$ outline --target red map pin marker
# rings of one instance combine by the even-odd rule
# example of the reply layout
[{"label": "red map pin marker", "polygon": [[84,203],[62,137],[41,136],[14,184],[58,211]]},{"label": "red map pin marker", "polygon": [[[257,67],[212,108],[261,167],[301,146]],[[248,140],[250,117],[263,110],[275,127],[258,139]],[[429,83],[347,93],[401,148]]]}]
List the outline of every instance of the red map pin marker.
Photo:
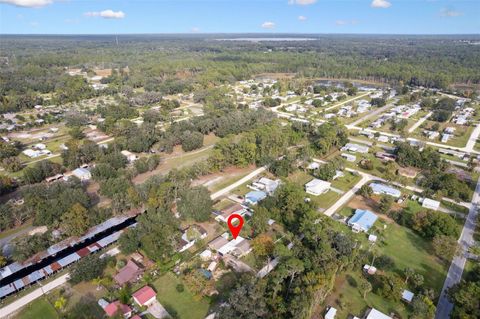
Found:
[{"label": "red map pin marker", "polygon": [[[237,238],[243,226],[244,222],[243,218],[241,215],[237,214],[231,214],[228,218],[228,219],[227,223],[233,237],[235,239]],[[232,224],[238,220],[238,224],[236,225]]]}]

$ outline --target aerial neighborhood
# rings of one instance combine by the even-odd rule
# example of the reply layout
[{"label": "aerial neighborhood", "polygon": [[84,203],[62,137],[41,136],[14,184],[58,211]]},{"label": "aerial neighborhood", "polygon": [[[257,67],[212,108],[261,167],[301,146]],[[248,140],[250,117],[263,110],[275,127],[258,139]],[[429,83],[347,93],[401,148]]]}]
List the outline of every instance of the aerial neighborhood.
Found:
[{"label": "aerial neighborhood", "polygon": [[[480,318],[480,76],[480,49],[478,37],[363,36],[353,37],[283,35],[267,36],[204,34],[188,34],[68,36],[0,35],[0,89],[0,318],[172,318],[187,319],[260,318],[365,319],[438,318]],[[105,11],[84,14],[89,21],[111,22],[125,18],[124,12]],[[0,4],[1,8],[31,7],[14,0]],[[301,8],[300,1],[290,1],[289,9]],[[350,26],[355,23],[341,20],[337,26]],[[274,22],[264,22],[266,30],[274,28]]]}]

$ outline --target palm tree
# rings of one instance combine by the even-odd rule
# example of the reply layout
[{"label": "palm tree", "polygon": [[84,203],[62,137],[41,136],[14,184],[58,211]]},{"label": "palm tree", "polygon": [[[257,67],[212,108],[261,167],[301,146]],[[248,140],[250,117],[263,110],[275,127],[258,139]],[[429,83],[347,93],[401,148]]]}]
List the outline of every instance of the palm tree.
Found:
[{"label": "palm tree", "polygon": [[62,296],[61,296],[55,301],[54,306],[55,308],[59,310],[63,310],[64,309],[67,302],[66,298],[65,298]]},{"label": "palm tree", "polygon": [[97,277],[93,279],[92,282],[97,286],[96,290],[100,290],[105,283],[105,279],[100,277]]},{"label": "palm tree", "polygon": [[360,283],[360,287],[363,292],[363,299],[366,299],[366,296],[368,292],[372,291],[372,286],[369,281],[365,280],[367,279],[362,279]]}]

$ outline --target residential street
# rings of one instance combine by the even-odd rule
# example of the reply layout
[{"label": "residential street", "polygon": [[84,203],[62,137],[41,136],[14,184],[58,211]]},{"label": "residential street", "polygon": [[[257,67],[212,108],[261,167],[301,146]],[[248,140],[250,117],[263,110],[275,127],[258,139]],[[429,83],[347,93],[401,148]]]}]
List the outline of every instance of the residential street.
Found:
[{"label": "residential street", "polygon": [[213,200],[217,199],[222,196],[227,194],[232,190],[250,180],[266,170],[266,167],[260,167],[246,176],[234,183],[211,195],[211,199]]},{"label": "residential street", "polygon": [[429,112],[429,113],[420,119],[413,125],[408,129],[408,133],[412,133],[414,131],[428,119],[433,113],[434,112]]},{"label": "residential street", "polygon": [[474,243],[473,235],[475,228],[477,216],[477,210],[480,203],[480,179],[479,179],[472,199],[472,203],[461,234],[459,240],[460,252],[458,256],[454,257],[450,266],[439,300],[435,318],[440,319],[448,318],[453,306],[447,298],[447,292],[449,288],[460,282],[466,262],[466,255],[469,249]]},{"label": "residential street", "polygon": [[69,275],[68,273],[52,281],[24,296],[4,307],[0,309],[0,318],[12,318],[12,314],[13,314],[21,308],[25,306],[29,303],[45,294],[54,289],[66,283]]}]

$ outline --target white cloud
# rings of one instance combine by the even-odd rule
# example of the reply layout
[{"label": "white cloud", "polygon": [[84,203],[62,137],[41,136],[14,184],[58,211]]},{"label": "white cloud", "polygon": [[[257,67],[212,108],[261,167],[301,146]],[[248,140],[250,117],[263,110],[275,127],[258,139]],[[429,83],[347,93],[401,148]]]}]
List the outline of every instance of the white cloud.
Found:
[{"label": "white cloud", "polygon": [[200,32],[200,28],[196,27],[192,27],[191,30],[192,33],[196,33]]},{"label": "white cloud", "polygon": [[371,7],[376,8],[388,8],[392,5],[389,1],[385,0],[373,0],[371,4]]},{"label": "white cloud", "polygon": [[452,9],[450,9],[445,8],[440,11],[440,16],[445,17],[457,17],[463,15],[463,13]]},{"label": "white cloud", "polygon": [[302,21],[306,21],[307,19],[307,17],[300,15],[299,17],[298,15],[298,20]]},{"label": "white cloud", "polygon": [[53,3],[53,0],[0,0],[0,3],[4,3],[17,6],[20,7],[31,7],[33,8],[38,7],[42,7],[50,4]]},{"label": "white cloud", "polygon": [[30,26],[34,28],[38,27],[39,25],[40,24],[36,21],[33,21],[29,23]]},{"label": "white cloud", "polygon": [[108,19],[121,19],[125,17],[125,13],[121,11],[115,11],[108,9],[109,10],[99,11],[101,12],[96,11],[92,12],[86,12],[85,15],[91,17],[100,17]]},{"label": "white cloud", "polygon": [[275,23],[270,21],[268,21],[264,22],[261,26],[262,28],[267,29],[274,29],[275,27]]},{"label": "white cloud", "polygon": [[288,2],[289,4],[304,5],[309,5],[313,4],[317,2],[317,0],[289,0]]}]

